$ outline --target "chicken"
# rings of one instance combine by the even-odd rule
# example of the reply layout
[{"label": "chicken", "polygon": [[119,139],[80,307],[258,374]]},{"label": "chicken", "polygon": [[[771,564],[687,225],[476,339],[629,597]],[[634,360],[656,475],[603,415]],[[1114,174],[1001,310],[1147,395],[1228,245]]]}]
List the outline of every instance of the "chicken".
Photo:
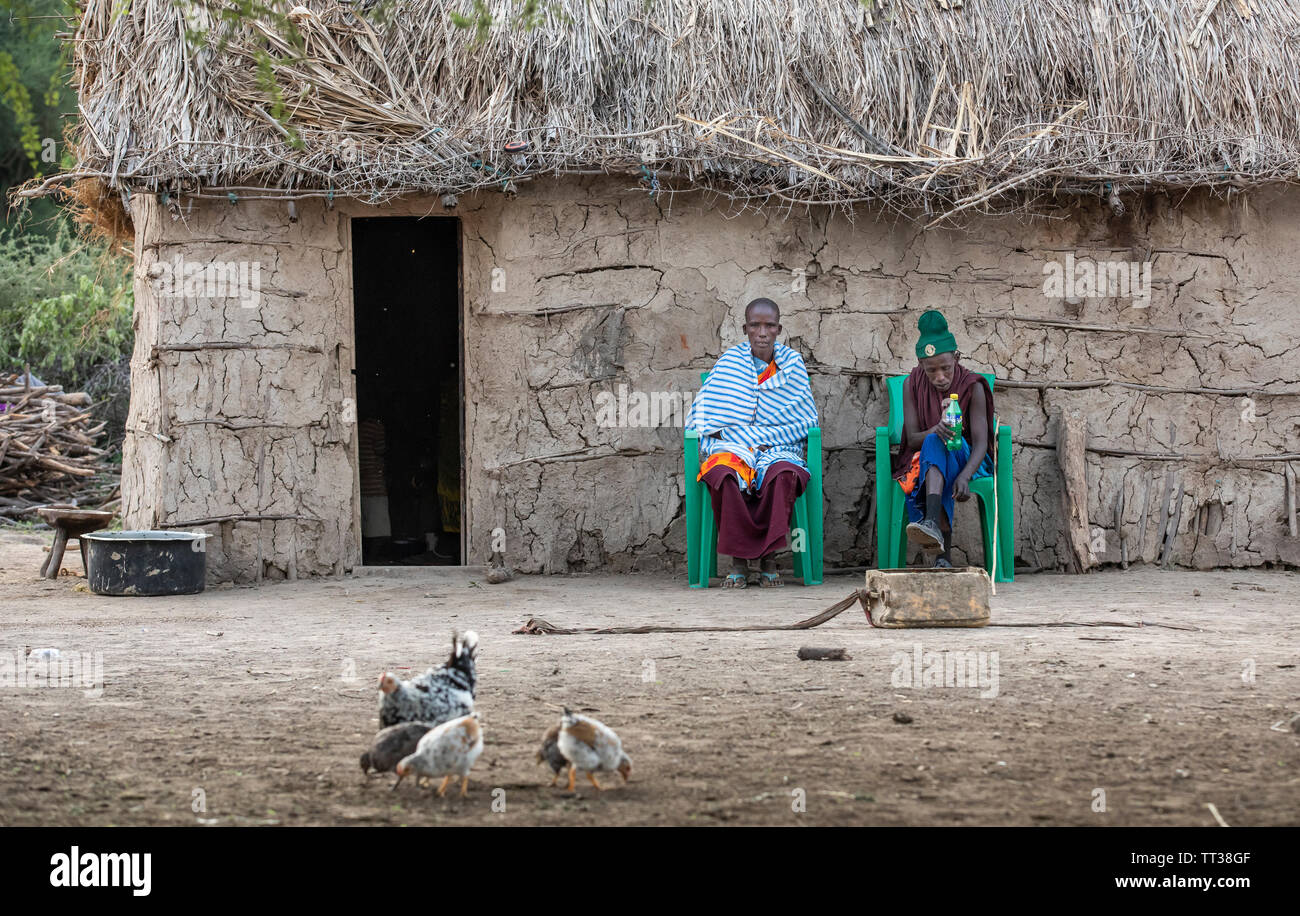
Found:
[{"label": "chicken", "polygon": [[[375,737],[370,749],[361,755],[360,762],[363,773],[369,774],[372,769],[379,773],[392,772],[399,761],[413,753],[417,747],[419,740],[434,726],[423,722],[406,722],[383,729]],[[400,776],[391,789],[395,789],[402,781]]]},{"label": "chicken", "polygon": [[442,775],[443,779],[437,791],[439,798],[443,795],[452,776],[461,776],[461,796],[466,797],[469,773],[483,749],[482,729],[479,723],[479,713],[473,713],[444,723],[432,729],[421,738],[414,753],[402,759],[397,765],[396,771],[400,779],[411,773],[432,778]]},{"label": "chicken", "polygon": [[560,726],[556,725],[547,730],[543,737],[541,746],[536,756],[537,764],[545,763],[553,770],[553,776],[550,785],[554,786],[560,774],[566,766],[568,762],[558,748],[558,739]]},{"label": "chicken", "polygon": [[499,584],[509,581],[512,577],[510,571],[506,568],[504,556],[501,552],[494,552],[491,556],[485,574],[485,579],[488,584]]},{"label": "chicken", "polygon": [[463,636],[453,633],[452,653],[448,661],[439,668],[432,668],[409,681],[402,681],[387,671],[380,677],[379,717],[381,728],[405,722],[425,722],[433,726],[473,712],[477,679],[475,661],[478,639],[476,632],[468,631]]},{"label": "chicken", "polygon": [[589,780],[597,790],[603,789],[594,776],[598,772],[618,772],[627,783],[631,768],[631,760],[623,750],[621,740],[613,730],[597,720],[572,713],[569,708],[565,707],[558,734],[557,743],[558,750],[570,764],[568,791],[574,791],[577,770],[586,771]]}]

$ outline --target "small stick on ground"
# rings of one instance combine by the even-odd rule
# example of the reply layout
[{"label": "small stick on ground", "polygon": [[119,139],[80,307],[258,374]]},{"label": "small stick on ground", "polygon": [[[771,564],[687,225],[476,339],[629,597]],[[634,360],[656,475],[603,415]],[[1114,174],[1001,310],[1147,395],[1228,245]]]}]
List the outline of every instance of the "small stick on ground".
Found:
[{"label": "small stick on ground", "polygon": [[851,660],[852,656],[848,654],[846,648],[828,648],[800,647],[796,656],[801,660],[821,660],[840,661]]},{"label": "small stick on ground", "polygon": [[1222,817],[1213,803],[1206,803],[1206,806],[1220,827],[1229,827],[1229,825]]}]

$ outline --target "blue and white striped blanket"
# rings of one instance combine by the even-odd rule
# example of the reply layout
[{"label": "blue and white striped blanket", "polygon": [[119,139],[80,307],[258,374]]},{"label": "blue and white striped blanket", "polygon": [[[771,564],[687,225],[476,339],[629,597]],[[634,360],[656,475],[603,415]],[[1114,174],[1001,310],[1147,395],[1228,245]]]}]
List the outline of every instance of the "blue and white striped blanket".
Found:
[{"label": "blue and white striped blanket", "polygon": [[[775,344],[776,374],[760,385],[749,342],[733,346],[724,352],[693,401],[686,422],[688,427],[699,432],[701,458],[721,452],[731,452],[755,470],[755,489],[760,489],[767,469],[776,461],[788,461],[806,470],[805,453],[808,430],[817,425],[818,417],[804,360],[796,351],[779,342]],[[771,446],[760,453],[759,446]]]}]

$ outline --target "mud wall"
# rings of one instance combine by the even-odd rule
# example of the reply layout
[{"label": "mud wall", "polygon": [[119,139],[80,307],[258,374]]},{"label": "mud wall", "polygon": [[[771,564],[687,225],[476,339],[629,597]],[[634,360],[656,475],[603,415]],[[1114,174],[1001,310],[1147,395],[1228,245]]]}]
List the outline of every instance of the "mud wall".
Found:
[{"label": "mud wall", "polygon": [[[739,340],[742,304],[760,295],[781,303],[786,341],[808,359],[825,430],[826,556],[830,565],[870,565],[874,559],[872,438],[887,413],[883,377],[912,367],[916,317],[927,307],[943,308],[971,367],[998,374],[997,411],[1014,429],[1018,558],[1029,566],[1055,568],[1067,560],[1055,442],[1057,412],[1076,412],[1088,422],[1089,537],[1098,563],[1119,562],[1122,534],[1130,560],[1202,567],[1300,561],[1287,518],[1286,456],[1300,454],[1299,318],[1300,193],[1270,192],[1228,202],[1201,195],[1131,200],[1121,215],[1099,202],[1076,202],[1039,218],[975,218],[959,227],[931,229],[878,212],[794,214],[739,212],[697,194],[655,199],[627,180],[593,178],[528,184],[513,201],[495,193],[462,199],[466,400],[467,528],[471,563],[486,559],[495,529],[503,530],[509,563],[528,572],[680,569],[685,544],[679,412],[637,409],[638,394],[666,409],[691,392],[722,349]],[[137,194],[137,340],[124,489],[129,524],[188,525],[215,518],[211,563],[219,579],[338,572],[357,562],[358,544],[351,382],[351,290],[347,216],[447,214],[435,201],[415,200],[373,208],[350,202],[300,201],[294,223],[283,203],[201,202],[179,214]],[[256,309],[233,300],[163,299],[149,283],[150,262],[178,255],[189,261],[259,259],[262,294]],[[1068,258],[1149,266],[1150,298],[1045,295],[1045,269]],[[978,528],[970,510],[959,521],[956,543],[980,559]],[[1165,538],[1166,505],[1178,531]]]},{"label": "mud wall", "polygon": [[131,204],[136,233],[136,339],[132,362],[132,394],[123,459],[123,514],[126,527],[202,529],[215,536],[207,540],[209,577],[216,580],[246,581],[344,572],[359,553],[353,422],[349,424],[351,312],[350,278],[338,214],[323,207],[302,207],[303,219],[291,223],[284,205],[194,203],[191,207],[163,206],[154,195],[134,194]]}]

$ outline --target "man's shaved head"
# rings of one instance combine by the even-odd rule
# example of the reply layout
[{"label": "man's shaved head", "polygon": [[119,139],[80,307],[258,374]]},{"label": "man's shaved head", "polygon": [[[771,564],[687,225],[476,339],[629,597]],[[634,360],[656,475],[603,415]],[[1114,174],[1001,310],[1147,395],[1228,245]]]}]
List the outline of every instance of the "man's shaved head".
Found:
[{"label": "man's shaved head", "polygon": [[757,298],[748,303],[745,309],[745,319],[748,324],[751,310],[760,307],[770,308],[779,322],[780,314],[779,306],[772,300],[765,298]]},{"label": "man's shaved head", "polygon": [[750,342],[752,355],[769,362],[773,359],[776,340],[781,331],[779,307],[769,299],[759,298],[752,301],[746,306],[744,330]]}]

